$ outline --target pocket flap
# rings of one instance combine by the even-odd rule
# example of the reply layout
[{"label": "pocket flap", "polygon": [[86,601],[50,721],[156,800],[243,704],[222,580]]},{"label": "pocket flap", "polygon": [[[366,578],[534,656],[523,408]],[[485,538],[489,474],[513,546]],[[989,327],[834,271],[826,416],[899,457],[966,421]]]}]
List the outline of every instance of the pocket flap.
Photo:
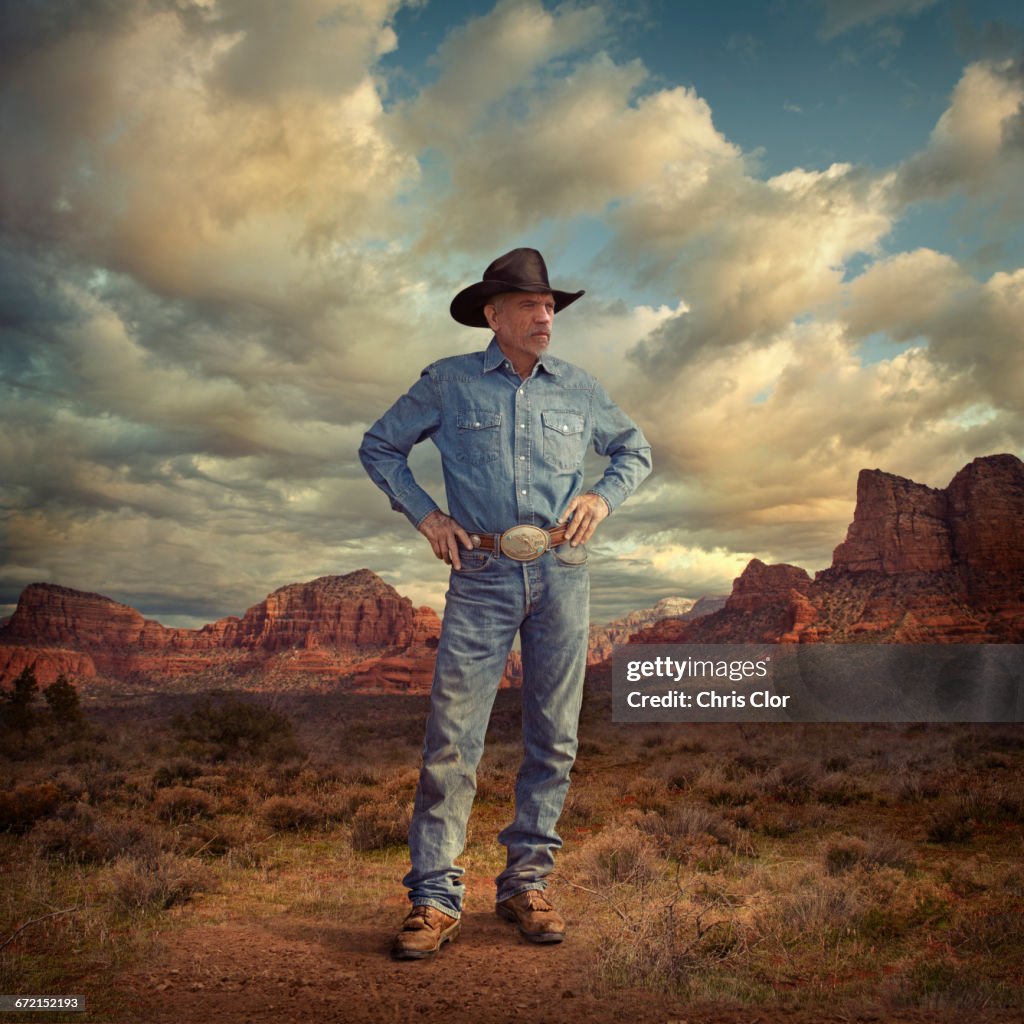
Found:
[{"label": "pocket flap", "polygon": [[476,410],[468,410],[457,415],[457,426],[461,429],[482,429],[500,426],[501,420],[501,412]]},{"label": "pocket flap", "polygon": [[564,435],[582,434],[584,427],[584,417],[577,413],[555,410],[542,411],[542,419],[545,427]]}]

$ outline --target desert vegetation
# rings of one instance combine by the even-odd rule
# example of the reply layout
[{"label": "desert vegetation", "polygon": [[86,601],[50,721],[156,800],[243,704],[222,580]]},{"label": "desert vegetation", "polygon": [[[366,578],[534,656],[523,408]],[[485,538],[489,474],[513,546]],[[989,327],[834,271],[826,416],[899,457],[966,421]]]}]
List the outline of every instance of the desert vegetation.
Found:
[{"label": "desert vegetation", "polygon": [[[587,695],[574,783],[560,828],[565,841],[552,891],[588,956],[580,962],[591,987],[654,989],[703,1004],[834,1010],[843,1006],[966,1012],[1024,1010],[1024,729],[1018,726],[894,725],[613,725],[607,693],[598,685]],[[0,991],[87,993],[95,1019],[119,1019],[118,972],[146,957],[154,936],[176,927],[199,907],[233,907],[253,916],[289,913],[330,920],[342,914],[377,922],[382,901],[393,898],[406,865],[405,836],[415,784],[426,698],[337,695],[271,697],[228,694],[80,702],[62,689],[49,704],[23,680],[19,709],[3,716],[0,805]],[[463,863],[474,880],[496,875],[504,852],[493,837],[509,816],[518,757],[518,705],[516,692],[502,691],[497,701]],[[481,885],[470,895],[484,907],[493,896]]]}]

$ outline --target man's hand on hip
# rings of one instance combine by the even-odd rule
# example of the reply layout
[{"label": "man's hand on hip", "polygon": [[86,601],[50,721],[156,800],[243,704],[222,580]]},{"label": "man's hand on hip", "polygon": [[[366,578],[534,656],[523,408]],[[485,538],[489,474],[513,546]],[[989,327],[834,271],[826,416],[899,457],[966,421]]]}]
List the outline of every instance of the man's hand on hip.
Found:
[{"label": "man's hand on hip", "polygon": [[559,521],[564,522],[568,521],[565,537],[573,547],[589,541],[599,523],[609,515],[608,504],[597,494],[587,492],[574,497],[569,504]]},{"label": "man's hand on hip", "polygon": [[435,509],[419,524],[418,529],[429,541],[436,557],[451,565],[457,570],[461,569],[459,554],[459,545],[468,550],[474,548],[468,534],[453,518]]}]

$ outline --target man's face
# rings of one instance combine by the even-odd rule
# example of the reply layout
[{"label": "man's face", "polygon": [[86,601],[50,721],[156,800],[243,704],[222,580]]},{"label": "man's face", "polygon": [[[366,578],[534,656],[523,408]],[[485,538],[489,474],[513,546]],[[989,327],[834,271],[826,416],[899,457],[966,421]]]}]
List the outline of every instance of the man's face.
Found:
[{"label": "man's face", "polygon": [[534,363],[549,345],[555,308],[553,296],[549,293],[529,293],[511,292],[498,297],[498,302],[485,306],[485,314],[503,352],[515,362],[527,357]]}]

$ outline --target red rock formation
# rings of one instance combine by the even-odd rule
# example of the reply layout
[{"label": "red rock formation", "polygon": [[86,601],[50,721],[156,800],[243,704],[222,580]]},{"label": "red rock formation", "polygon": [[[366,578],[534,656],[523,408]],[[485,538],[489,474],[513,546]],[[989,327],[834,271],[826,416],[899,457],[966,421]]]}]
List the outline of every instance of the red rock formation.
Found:
[{"label": "red rock formation", "polygon": [[10,680],[19,675],[24,668],[30,667],[34,669],[38,685],[42,687],[54,682],[60,675],[79,680],[96,678],[97,668],[89,655],[59,648],[0,645],[0,680]]},{"label": "red rock formation", "polygon": [[[401,656],[432,659],[431,646],[435,647],[441,624],[431,608],[416,608],[372,572],[361,570],[344,576],[330,576],[281,588],[239,617],[229,617],[195,630],[167,628],[108,598],[48,584],[33,584],[26,588],[13,615],[0,633],[0,679],[9,679],[34,659],[38,674],[52,675],[51,666],[62,665],[79,679],[101,677],[122,680],[163,680],[224,670],[237,674],[286,672],[339,678],[370,657]],[[272,659],[281,652],[293,655],[279,663]],[[296,651],[309,652],[304,659],[293,657]],[[428,689],[431,672],[426,673]]]},{"label": "red rock formation", "polygon": [[854,642],[1024,643],[1024,463],[1010,454],[975,459],[941,491],[873,469],[859,474],[855,515],[844,543],[836,547],[832,566],[811,580],[803,570],[789,565],[766,565],[754,558],[737,580],[723,610],[689,624],[667,620],[635,634],[632,643]]},{"label": "red rock formation", "polygon": [[858,478],[856,512],[845,541],[834,550],[833,568],[852,572],[871,571],[890,573],[943,570],[952,567],[952,552],[947,497],[946,493],[876,469],[861,471]]}]

